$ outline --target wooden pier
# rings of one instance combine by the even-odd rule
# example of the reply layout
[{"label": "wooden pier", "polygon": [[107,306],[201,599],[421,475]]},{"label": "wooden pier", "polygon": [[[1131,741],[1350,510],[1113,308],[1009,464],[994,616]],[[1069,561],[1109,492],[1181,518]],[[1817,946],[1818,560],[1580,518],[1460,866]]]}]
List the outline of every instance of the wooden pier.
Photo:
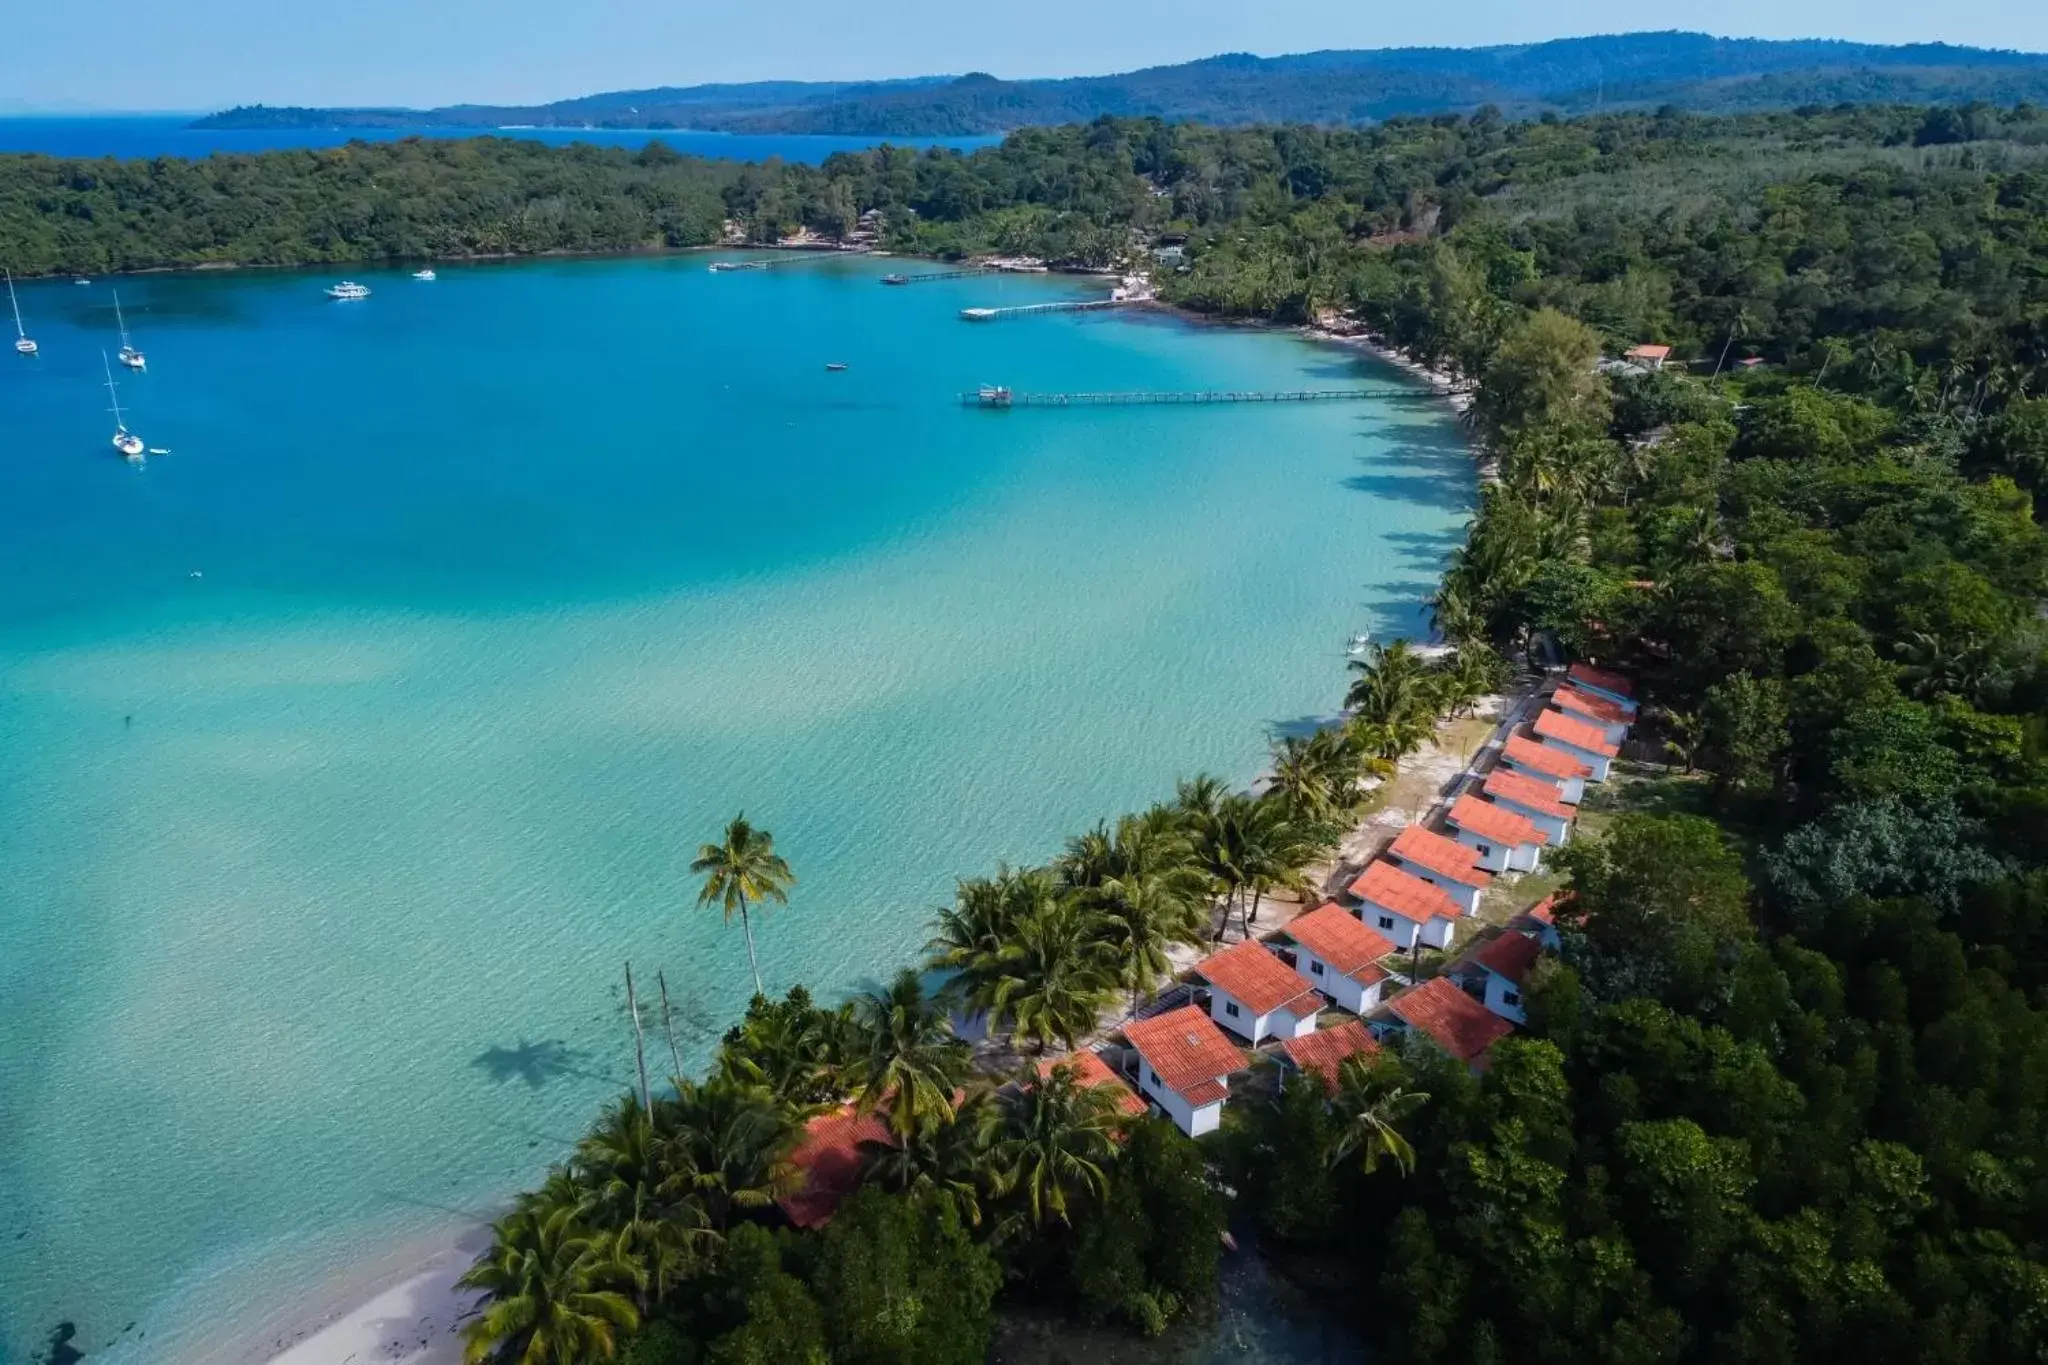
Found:
[{"label": "wooden pier", "polygon": [[913,274],[890,274],[883,277],[881,282],[886,285],[900,286],[997,273],[995,267],[965,267],[959,269]]},{"label": "wooden pier", "polygon": [[1019,392],[999,387],[988,387],[959,395],[964,406],[998,409],[1152,405],[1183,405],[1322,402],[1375,400],[1432,399],[1433,393],[1404,389],[1342,389],[1270,391],[1181,391]]}]

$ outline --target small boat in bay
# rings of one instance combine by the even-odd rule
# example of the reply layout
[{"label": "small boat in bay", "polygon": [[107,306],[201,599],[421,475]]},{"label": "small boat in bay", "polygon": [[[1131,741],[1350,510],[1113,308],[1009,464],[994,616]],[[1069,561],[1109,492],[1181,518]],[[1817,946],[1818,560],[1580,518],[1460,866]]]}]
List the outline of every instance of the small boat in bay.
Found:
[{"label": "small boat in bay", "polygon": [[424,268],[413,273],[411,278],[420,282],[434,282],[437,278],[437,273],[431,268]]},{"label": "small boat in bay", "polygon": [[105,351],[102,355],[106,386],[109,390],[112,411],[116,419],[116,429],[111,442],[116,451],[131,462],[140,463],[145,456],[146,446],[141,438],[128,431],[118,400],[118,392]]},{"label": "small boat in bay", "polygon": [[910,282],[908,276],[900,273],[891,273],[883,276],[881,282],[885,285],[906,285]]},{"label": "small boat in bay", "polygon": [[824,368],[829,372],[839,372],[846,371],[850,366],[845,362],[827,362]]},{"label": "small boat in bay", "polygon": [[14,348],[17,353],[27,356],[35,356],[39,349],[37,343],[27,336],[22,321],[18,303],[12,283],[11,271],[6,273],[6,281],[18,334]]},{"label": "small boat in bay", "polygon": [[327,298],[342,301],[355,301],[367,299],[371,292],[368,287],[352,281],[345,280],[337,284],[329,287],[325,291]]},{"label": "small boat in bay", "polygon": [[146,358],[143,352],[133,346],[128,333],[117,290],[114,290],[114,301],[121,344],[117,357],[120,363],[125,367],[139,371],[146,370]]}]

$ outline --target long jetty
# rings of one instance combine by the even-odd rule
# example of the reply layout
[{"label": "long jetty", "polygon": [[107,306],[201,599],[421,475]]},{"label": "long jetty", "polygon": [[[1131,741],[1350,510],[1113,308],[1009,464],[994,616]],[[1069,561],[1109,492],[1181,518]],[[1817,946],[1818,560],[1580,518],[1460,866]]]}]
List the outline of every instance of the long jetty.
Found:
[{"label": "long jetty", "polygon": [[995,321],[1007,318],[1058,312],[1103,309],[1147,301],[1134,298],[1113,298],[1105,299],[1065,301],[997,308],[965,308],[960,315],[963,320],[975,322]]},{"label": "long jetty", "polygon": [[884,285],[900,286],[997,273],[995,267],[965,267],[957,269],[913,274],[886,274],[881,281]]},{"label": "long jetty", "polygon": [[1428,399],[1432,394],[1404,389],[1347,389],[1260,391],[1217,390],[1187,391],[1020,392],[997,388],[962,393],[959,400],[964,406],[990,408],[1049,408],[1111,406],[1329,402],[1375,400]]}]

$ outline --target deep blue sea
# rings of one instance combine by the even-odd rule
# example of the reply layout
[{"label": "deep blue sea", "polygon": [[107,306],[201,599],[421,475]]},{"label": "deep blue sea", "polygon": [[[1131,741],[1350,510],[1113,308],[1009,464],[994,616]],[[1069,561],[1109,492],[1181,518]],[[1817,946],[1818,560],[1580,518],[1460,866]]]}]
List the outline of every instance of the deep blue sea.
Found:
[{"label": "deep blue sea", "polygon": [[147,373],[120,377],[129,424],[163,454],[134,469],[113,455],[101,355],[115,345],[112,280],[21,287],[38,359],[0,352],[0,1338],[0,1361],[23,1365],[65,1320],[96,1365],[244,1360],[240,1332],[377,1251],[483,1215],[558,1159],[632,1069],[619,969],[666,973],[695,1066],[750,993],[742,937],[695,904],[688,859],[736,811],[771,829],[800,879],[789,904],[756,925],[769,989],[806,981],[831,998],[912,961],[956,878],[1051,855],[1071,833],[1161,797],[1196,771],[1252,779],[1273,735],[1338,707],[1353,632],[1409,632],[1473,505],[1473,467],[1450,415],[1413,397],[1320,405],[979,411],[956,397],[986,381],[1032,390],[1396,388],[1401,377],[1363,357],[1281,333],[1192,325],[1161,314],[1090,312],[967,325],[960,308],[1089,295],[1099,283],[1008,276],[880,288],[883,260],[820,259],[762,272],[712,273],[693,255],[444,267],[433,284],[373,269],[366,303],[327,302],[328,273],[253,271],[137,276],[118,285]]},{"label": "deep blue sea", "polygon": [[[285,148],[337,146],[352,140],[393,140],[409,136],[436,138],[487,135],[534,140],[558,146],[578,142],[637,149],[656,139],[682,154],[713,158],[758,161],[772,158],[817,164],[835,152],[861,150],[884,139],[812,135],[751,135],[685,131],[532,129],[477,130],[364,128],[218,130],[190,128],[190,115],[125,116],[0,118],[0,152],[40,152],[55,156],[132,158],[201,157],[216,153],[243,153]],[[998,142],[998,137],[897,138],[886,141],[919,148],[942,146],[968,150]]]}]

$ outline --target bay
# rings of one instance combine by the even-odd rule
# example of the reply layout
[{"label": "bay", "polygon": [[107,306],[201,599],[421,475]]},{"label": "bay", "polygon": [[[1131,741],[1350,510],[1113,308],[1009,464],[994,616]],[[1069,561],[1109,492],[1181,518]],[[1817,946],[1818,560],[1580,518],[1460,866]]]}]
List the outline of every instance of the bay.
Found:
[{"label": "bay", "polygon": [[960,308],[1086,296],[1102,285],[1053,277],[990,277],[885,289],[885,262],[838,258],[721,276],[689,256],[444,267],[432,285],[374,270],[366,303],[326,303],[323,275],[262,271],[147,276],[119,282],[148,373],[121,379],[131,426],[167,454],[133,470],[112,455],[100,352],[113,344],[111,282],[25,286],[21,302],[43,356],[0,363],[0,1133],[0,1362],[26,1361],[62,1320],[95,1362],[186,1359],[376,1251],[489,1212],[559,1158],[632,1069],[619,969],[664,973],[684,1012],[685,1065],[698,1066],[750,992],[741,935],[695,907],[687,860],[738,809],[774,831],[801,882],[758,930],[769,989],[807,982],[832,999],[912,961],[955,878],[1050,855],[1070,833],[1160,797],[1194,771],[1254,777],[1271,736],[1335,710],[1352,632],[1420,632],[1423,600],[1472,507],[1473,471],[1454,422],[1428,401],[990,412],[957,401],[984,381],[1033,390],[1396,388],[1393,370],[1286,334],[1195,325],[1158,313],[1073,313],[970,326]]},{"label": "bay", "polygon": [[497,136],[562,146],[577,143],[638,149],[657,139],[682,155],[761,162],[770,158],[816,164],[839,151],[859,151],[883,142],[922,149],[937,146],[969,150],[1001,141],[993,136],[954,138],[888,138],[820,135],[734,134],[680,130],[537,128],[478,129],[420,128],[298,128],[220,129],[190,127],[193,115],[161,115],[0,117],[0,152],[35,152],[60,157],[132,159],[164,157],[197,158],[219,153],[250,153],[281,149],[333,147],[355,140],[386,141],[408,137],[445,138]]}]

